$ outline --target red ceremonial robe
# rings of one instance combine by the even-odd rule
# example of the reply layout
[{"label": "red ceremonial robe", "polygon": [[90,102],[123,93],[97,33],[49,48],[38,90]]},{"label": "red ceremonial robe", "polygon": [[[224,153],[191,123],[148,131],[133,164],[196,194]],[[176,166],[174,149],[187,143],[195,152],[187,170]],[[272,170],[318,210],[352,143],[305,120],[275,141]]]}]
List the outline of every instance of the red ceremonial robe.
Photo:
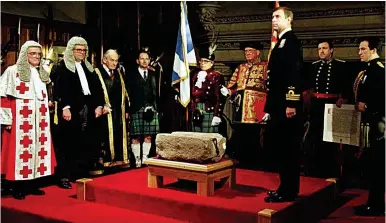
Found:
[{"label": "red ceremonial robe", "polygon": [[[39,92],[35,92],[33,77],[30,82],[20,81],[20,76],[17,72],[17,68],[14,64],[6,70],[0,79],[0,97],[1,95],[0,109],[1,137],[2,137],[1,146],[1,172],[7,180],[29,180],[53,174],[56,163],[51,136],[50,127],[50,120],[48,106],[47,90],[44,83],[44,88]],[[5,130],[5,125],[12,125],[11,130]],[[37,94],[41,94],[42,100],[38,99]]]}]

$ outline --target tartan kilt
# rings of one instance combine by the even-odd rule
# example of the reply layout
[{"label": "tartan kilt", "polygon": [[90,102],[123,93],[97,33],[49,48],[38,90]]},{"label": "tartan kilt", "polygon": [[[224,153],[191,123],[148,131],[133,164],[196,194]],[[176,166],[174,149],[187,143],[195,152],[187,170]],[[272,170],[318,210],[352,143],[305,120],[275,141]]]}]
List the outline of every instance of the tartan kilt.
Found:
[{"label": "tartan kilt", "polygon": [[159,125],[158,112],[155,113],[152,121],[148,122],[143,119],[144,108],[142,108],[137,112],[133,114],[132,113],[131,120],[130,131],[130,135],[155,135],[160,132],[159,131]]},{"label": "tartan kilt", "polygon": [[195,109],[197,109],[197,108],[201,110],[203,114],[203,121],[201,125],[202,126],[194,126],[193,121],[192,124],[192,131],[195,132],[214,133],[218,133],[219,131],[219,126],[211,126],[212,121],[214,116],[214,113],[212,112],[206,112],[205,109],[205,104],[203,103],[196,103],[195,105]]}]

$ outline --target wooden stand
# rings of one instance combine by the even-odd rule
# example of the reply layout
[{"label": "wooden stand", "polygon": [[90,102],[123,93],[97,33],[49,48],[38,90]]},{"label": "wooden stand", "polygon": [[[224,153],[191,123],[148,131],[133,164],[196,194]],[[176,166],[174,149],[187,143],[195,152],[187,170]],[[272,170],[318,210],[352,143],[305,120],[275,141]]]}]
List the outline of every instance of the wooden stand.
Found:
[{"label": "wooden stand", "polygon": [[225,181],[223,188],[234,188],[236,181],[235,166],[235,162],[231,160],[223,160],[217,163],[204,165],[200,164],[195,164],[183,162],[163,160],[159,159],[150,158],[144,162],[148,165],[148,187],[153,188],[158,188],[163,187],[163,177],[173,177],[173,178],[189,180],[197,182],[197,194],[203,196],[213,196],[214,192],[214,181],[217,179],[224,179]]}]

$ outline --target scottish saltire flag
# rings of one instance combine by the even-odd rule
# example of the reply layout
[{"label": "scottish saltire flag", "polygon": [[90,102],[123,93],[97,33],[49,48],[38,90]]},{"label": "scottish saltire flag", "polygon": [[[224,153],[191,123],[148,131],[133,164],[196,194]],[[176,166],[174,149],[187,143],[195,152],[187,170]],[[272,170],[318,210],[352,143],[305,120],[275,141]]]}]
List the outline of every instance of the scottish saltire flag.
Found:
[{"label": "scottish saltire flag", "polygon": [[[277,31],[274,30],[272,26],[272,29],[271,44],[268,56],[268,60],[269,60],[271,52],[275,46],[278,41],[278,38]],[[275,1],[275,7],[273,8],[277,8],[281,5],[279,5],[279,1]]]},{"label": "scottish saltire flag", "polygon": [[185,107],[189,104],[190,100],[190,87],[189,66],[196,66],[196,58],[192,40],[188,21],[187,16],[187,7],[186,2],[181,2],[181,17],[180,24],[178,32],[176,48],[173,70],[172,77],[172,85],[179,83],[180,103]]}]

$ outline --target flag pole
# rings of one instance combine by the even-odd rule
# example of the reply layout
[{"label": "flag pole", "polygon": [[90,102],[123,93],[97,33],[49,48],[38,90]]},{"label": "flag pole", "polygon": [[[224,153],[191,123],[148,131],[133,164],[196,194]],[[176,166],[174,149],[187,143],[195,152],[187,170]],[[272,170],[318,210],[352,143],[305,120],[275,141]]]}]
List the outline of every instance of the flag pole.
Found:
[{"label": "flag pole", "polygon": [[[277,37],[278,39],[277,33],[273,28],[273,26],[271,30],[272,35],[271,38],[271,42],[270,49],[268,55],[268,61],[269,61],[271,53],[276,44],[278,40]],[[275,4],[274,9],[280,7],[279,2],[280,1],[275,1]]]}]

